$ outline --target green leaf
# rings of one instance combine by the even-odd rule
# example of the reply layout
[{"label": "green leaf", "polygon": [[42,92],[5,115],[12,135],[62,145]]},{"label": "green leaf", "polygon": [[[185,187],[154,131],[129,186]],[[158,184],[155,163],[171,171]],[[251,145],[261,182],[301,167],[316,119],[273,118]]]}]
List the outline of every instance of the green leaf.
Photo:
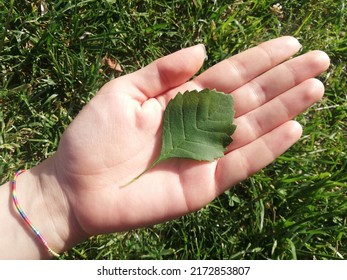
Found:
[{"label": "green leaf", "polygon": [[181,158],[192,159],[202,161],[211,161],[223,157],[227,147],[232,141],[231,136],[237,127],[232,124],[234,119],[234,105],[232,96],[213,90],[205,89],[199,92],[197,91],[187,91],[183,94],[179,93],[170,101],[164,113],[162,140],[162,146],[160,155],[147,169],[131,181],[127,185],[136,180],[146,172],[162,161],[172,158]]}]

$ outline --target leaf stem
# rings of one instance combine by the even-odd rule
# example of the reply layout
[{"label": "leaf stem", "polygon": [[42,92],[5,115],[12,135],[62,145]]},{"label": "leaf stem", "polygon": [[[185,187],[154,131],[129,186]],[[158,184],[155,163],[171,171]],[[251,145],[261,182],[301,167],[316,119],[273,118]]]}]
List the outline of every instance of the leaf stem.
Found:
[{"label": "leaf stem", "polygon": [[132,180],[125,184],[119,187],[122,188],[123,188],[131,184],[137,180],[143,175],[158,164],[159,163],[162,161],[162,158],[160,157],[156,159],[151,165],[138,175],[132,179]]}]

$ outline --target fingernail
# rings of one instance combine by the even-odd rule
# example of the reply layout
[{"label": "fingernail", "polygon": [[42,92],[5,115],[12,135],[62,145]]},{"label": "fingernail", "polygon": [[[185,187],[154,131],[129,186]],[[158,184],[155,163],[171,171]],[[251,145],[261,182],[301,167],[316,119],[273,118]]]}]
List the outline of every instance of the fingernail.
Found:
[{"label": "fingernail", "polygon": [[207,51],[205,45],[203,44],[199,44],[199,46],[203,49],[204,53],[204,60],[207,61],[208,59]]},{"label": "fingernail", "polygon": [[299,45],[300,46],[299,51],[301,51],[303,47],[298,38],[295,37],[295,38],[297,41]]}]

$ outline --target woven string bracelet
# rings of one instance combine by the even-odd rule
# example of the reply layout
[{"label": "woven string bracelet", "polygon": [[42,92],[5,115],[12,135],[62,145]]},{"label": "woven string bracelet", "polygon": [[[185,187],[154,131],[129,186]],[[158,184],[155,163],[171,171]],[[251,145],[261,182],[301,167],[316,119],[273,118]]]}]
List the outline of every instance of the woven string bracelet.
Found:
[{"label": "woven string bracelet", "polygon": [[27,170],[21,170],[16,172],[11,182],[12,192],[12,196],[13,202],[21,217],[23,218],[26,223],[32,230],[39,239],[41,242],[52,256],[58,257],[61,256],[49,247],[46,241],[39,231],[33,226],[31,222],[21,208],[17,198],[16,191],[16,181],[18,176],[26,171]]}]

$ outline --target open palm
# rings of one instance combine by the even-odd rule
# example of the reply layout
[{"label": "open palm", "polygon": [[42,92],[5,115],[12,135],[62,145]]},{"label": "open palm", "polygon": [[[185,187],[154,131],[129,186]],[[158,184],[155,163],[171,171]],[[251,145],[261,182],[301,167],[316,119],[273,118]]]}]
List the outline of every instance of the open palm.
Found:
[{"label": "open palm", "polygon": [[[198,209],[204,206],[225,190],[266,166],[298,140],[301,134],[301,127],[292,119],[322,97],[324,90],[323,85],[314,78],[329,66],[329,58],[322,52],[316,51],[288,60],[293,55],[300,49],[300,44],[293,37],[283,37],[262,44],[219,63],[193,79],[193,75],[200,69],[205,57],[204,49],[200,46],[196,46],[182,50],[158,60],[138,71],[114,80],[105,85],[91,101],[87,104],[68,128],[64,134],[54,159],[57,175],[75,219],[81,231],[87,236],[136,228],[168,220]],[[183,159],[171,159],[158,165],[132,184],[124,188],[119,188],[136,176],[149,166],[159,154],[161,146],[161,126],[163,113],[168,102],[176,94],[186,90],[212,88],[234,95],[237,129],[233,136],[234,140],[224,157],[213,162],[200,162]]]}]

